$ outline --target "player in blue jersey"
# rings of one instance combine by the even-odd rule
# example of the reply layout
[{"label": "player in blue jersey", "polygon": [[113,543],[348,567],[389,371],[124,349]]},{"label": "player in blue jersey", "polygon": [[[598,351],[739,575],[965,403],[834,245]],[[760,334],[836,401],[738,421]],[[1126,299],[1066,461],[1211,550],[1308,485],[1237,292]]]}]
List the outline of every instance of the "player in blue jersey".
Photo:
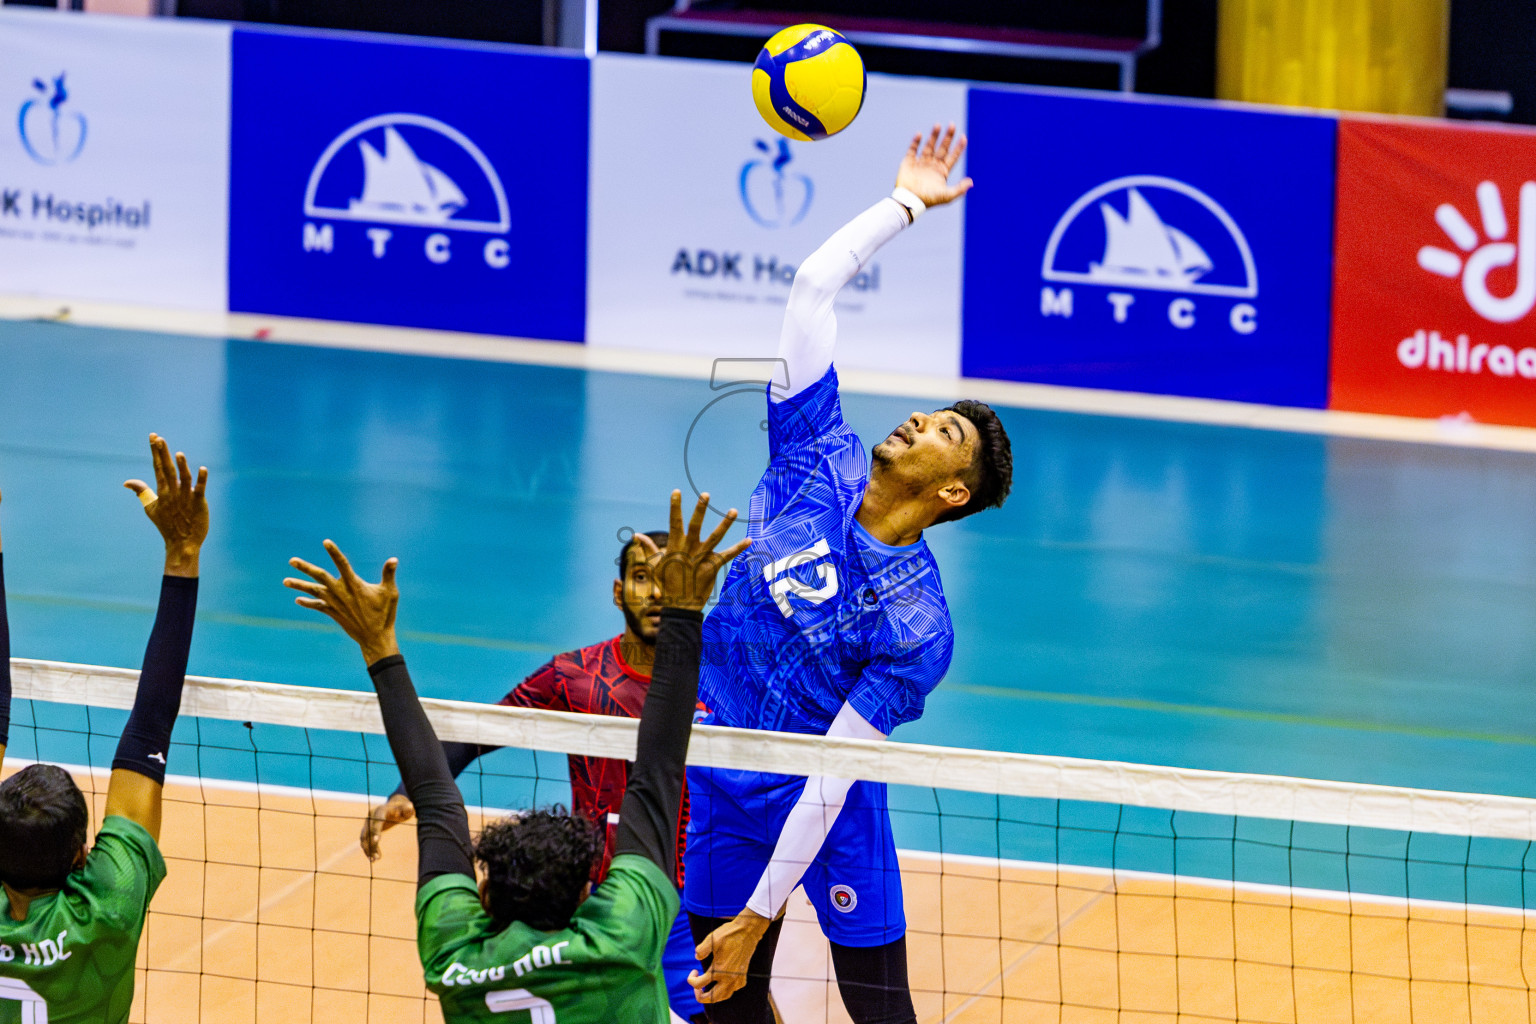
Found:
[{"label": "player in blue jersey", "polygon": [[[800,266],[791,292],[778,350],[789,386],[769,386],[769,465],[750,500],[751,553],[734,564],[705,626],[699,721],[717,725],[877,739],[917,717],[951,661],[953,634],[937,566],[922,537],[925,528],[1001,505],[1011,486],[1012,459],[1007,434],[989,406],[967,400],[930,414],[915,412],[868,454],[841,414],[833,356],[836,296],[883,245],[930,207],[955,201],[971,187],[971,180],[948,184],[966,141],[951,126],[914,139],[898,171],[895,191],[842,228]],[[883,784],[691,767],[684,904],[690,915],[704,971],[692,980],[715,1022],[769,1023],[768,982],[785,900],[801,882],[828,938],[844,1004],[856,1024],[916,1022],[908,981],[900,878]]]}]

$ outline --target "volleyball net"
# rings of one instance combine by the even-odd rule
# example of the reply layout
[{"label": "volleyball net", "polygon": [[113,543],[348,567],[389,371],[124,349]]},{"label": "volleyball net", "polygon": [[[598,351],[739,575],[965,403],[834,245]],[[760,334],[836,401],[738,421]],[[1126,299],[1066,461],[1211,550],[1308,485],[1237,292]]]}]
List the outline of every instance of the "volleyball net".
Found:
[{"label": "volleyball net", "polygon": [[[1379,1022],[1532,1021],[1536,956],[1536,800],[926,746],[696,727],[689,763],[786,774],[821,774],[887,783],[905,898],[911,983],[921,1022]],[[416,856],[410,825],[386,833],[379,862],[366,859],[357,842],[367,811],[399,782],[372,692],[189,678],[171,751],[162,843],[168,866],[140,947],[133,1021],[440,1021],[415,955],[413,909]],[[567,753],[633,759],[636,721],[424,699],[441,739],[503,747],[460,777],[473,825],[510,810],[568,802]],[[17,660],[8,773],[35,759],[68,766],[88,792],[99,824],[109,765],[137,683],[135,671]],[[790,899],[772,987],[786,1022],[846,1022],[814,913],[800,892]]]}]

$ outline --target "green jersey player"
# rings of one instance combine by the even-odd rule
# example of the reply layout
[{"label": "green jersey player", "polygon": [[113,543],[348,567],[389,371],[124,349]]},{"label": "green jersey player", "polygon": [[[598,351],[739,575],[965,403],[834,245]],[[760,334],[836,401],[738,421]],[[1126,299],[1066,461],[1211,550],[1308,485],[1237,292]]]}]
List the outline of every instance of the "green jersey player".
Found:
[{"label": "green jersey player", "polygon": [[[709,496],[702,496],[684,533],[680,492],[672,492],[669,540],[664,554],[643,533],[635,536],[655,563],[663,608],[653,676],[641,716],[635,761],[626,786],[609,874],[595,893],[589,883],[591,867],[604,848],[602,826],[557,810],[528,813],[488,825],[472,848],[467,815],[440,744],[416,696],[395,639],[396,560],[386,562],[379,585],[360,580],[335,544],[324,542],[338,575],[296,558],[289,563],[311,579],[287,579],[284,584],[305,594],[296,601],[330,616],[359,644],[378,693],[385,730],[418,819],[419,870],[417,899],[418,947],[428,988],[439,996],[446,1024],[493,1024],[520,1010],[538,1024],[665,1024],[669,1017],[661,955],[679,904],[674,876],[684,761],[696,701],[703,609],[720,568],[748,545],[745,541],[719,553],[714,550],[737,515],[733,509],[706,539],[699,538]],[[475,861],[485,870],[476,884]]]},{"label": "green jersey player", "polygon": [[[114,758],[103,820],[93,847],[85,847],[89,813],[84,795],[67,772],[53,765],[31,764],[0,784],[0,997],[0,1024],[125,1024],[133,997],[135,956],[149,903],[167,871],[158,846],[166,756],[181,697],[196,605],[200,549],[208,529],[205,468],[194,479],[181,452],[173,459],[164,439],[150,435],[157,489],[137,480],[128,482],[164,539],[166,556],[160,601],[133,707]],[[9,646],[0,578],[0,760],[4,755],[10,701]]]}]

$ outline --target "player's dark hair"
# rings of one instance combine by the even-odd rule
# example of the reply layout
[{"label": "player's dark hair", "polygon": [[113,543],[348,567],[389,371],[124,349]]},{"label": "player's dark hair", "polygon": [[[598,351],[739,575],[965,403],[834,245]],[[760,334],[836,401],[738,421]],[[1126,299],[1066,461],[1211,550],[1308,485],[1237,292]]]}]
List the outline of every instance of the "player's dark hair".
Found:
[{"label": "player's dark hair", "polygon": [[[618,575],[620,579],[625,577],[627,566],[627,558],[631,548],[639,544],[634,533],[623,544],[617,561]],[[650,539],[659,549],[666,549],[670,536],[669,531],[647,531],[644,535]]]},{"label": "player's dark hair", "polygon": [[979,434],[971,466],[963,477],[971,496],[966,504],[941,514],[934,522],[952,522],[989,508],[1002,507],[1011,489],[1013,463],[1008,435],[996,413],[985,403],[972,400],[962,400],[942,411],[956,412],[974,424]]},{"label": "player's dark hair", "polygon": [[86,841],[89,813],[84,795],[66,770],[53,765],[34,764],[16,773],[0,785],[0,879],[16,890],[56,889],[62,886]]},{"label": "player's dark hair", "polygon": [[499,929],[519,921],[541,931],[560,930],[569,924],[604,846],[604,833],[583,814],[569,812],[559,805],[546,810],[535,810],[487,824],[476,843],[475,858],[486,868],[487,909]]}]

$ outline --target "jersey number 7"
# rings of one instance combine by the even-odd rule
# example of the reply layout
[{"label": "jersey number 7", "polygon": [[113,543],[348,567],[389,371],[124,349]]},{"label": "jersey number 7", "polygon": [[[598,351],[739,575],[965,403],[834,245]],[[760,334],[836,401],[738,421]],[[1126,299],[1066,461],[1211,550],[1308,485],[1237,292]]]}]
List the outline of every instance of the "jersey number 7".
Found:
[{"label": "jersey number 7", "polygon": [[550,1002],[541,998],[534,996],[526,989],[514,989],[488,992],[485,997],[488,1010],[493,1013],[509,1013],[521,1010],[529,1011],[531,1024],[557,1024],[554,1008]]}]

